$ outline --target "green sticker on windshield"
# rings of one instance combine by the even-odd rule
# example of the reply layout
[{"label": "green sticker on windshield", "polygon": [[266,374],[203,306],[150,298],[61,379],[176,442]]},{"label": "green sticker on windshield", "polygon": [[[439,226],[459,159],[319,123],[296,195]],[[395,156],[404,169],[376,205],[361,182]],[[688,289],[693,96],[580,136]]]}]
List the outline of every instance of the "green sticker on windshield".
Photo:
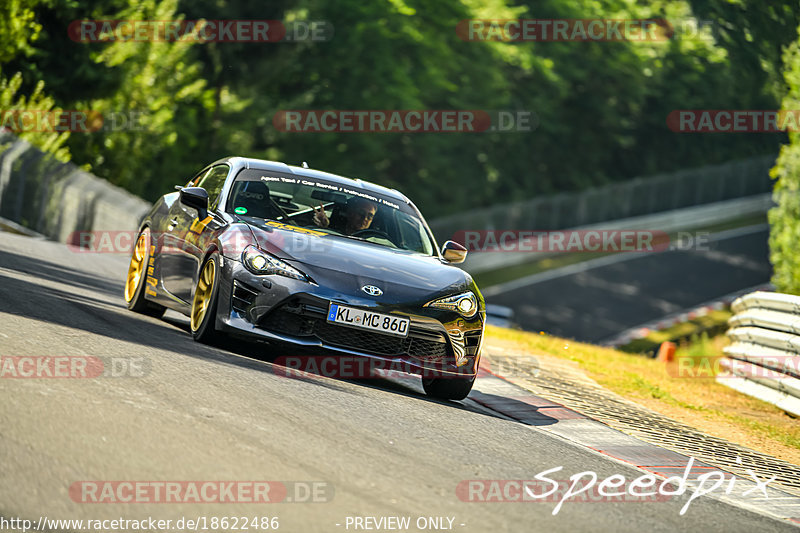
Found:
[{"label": "green sticker on windshield", "polygon": [[243,207],[238,207],[234,209],[234,212],[237,214],[242,214],[242,215],[247,213],[247,208]]}]

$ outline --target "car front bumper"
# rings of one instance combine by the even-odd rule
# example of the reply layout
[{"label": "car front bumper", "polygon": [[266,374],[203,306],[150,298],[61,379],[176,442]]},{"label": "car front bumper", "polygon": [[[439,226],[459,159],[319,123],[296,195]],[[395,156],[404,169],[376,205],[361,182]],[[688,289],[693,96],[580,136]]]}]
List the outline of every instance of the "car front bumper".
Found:
[{"label": "car front bumper", "polygon": [[[332,289],[277,275],[254,275],[238,261],[226,257],[223,264],[217,316],[217,329],[236,335],[293,345],[308,349],[402,363],[409,371],[428,376],[472,377],[477,374],[486,313],[482,310],[468,321],[455,312],[421,307],[424,302],[390,305],[381,305],[370,299],[347,295]],[[327,322],[328,308],[331,302],[409,318],[410,324],[407,338]]]}]

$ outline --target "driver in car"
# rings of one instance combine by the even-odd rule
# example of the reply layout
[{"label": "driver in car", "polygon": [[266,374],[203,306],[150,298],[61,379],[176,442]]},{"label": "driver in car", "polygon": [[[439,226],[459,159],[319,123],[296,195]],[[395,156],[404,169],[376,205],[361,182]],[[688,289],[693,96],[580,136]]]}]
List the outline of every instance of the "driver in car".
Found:
[{"label": "driver in car", "polygon": [[[347,235],[351,235],[359,231],[369,229],[377,210],[377,206],[372,202],[363,198],[353,197],[347,202],[341,226],[343,227],[332,226],[332,228]],[[320,204],[319,209],[315,208],[314,221],[317,226],[322,227],[329,227],[331,223],[325,212],[322,204]]]}]

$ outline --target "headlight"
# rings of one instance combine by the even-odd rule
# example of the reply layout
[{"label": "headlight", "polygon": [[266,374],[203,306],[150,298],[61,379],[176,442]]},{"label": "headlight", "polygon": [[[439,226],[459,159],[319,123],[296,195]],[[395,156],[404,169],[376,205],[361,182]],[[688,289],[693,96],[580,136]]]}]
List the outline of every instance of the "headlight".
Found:
[{"label": "headlight", "polygon": [[259,275],[264,275],[275,274],[304,281],[309,281],[309,278],[302,272],[285,262],[270,255],[263,252],[251,244],[250,246],[246,247],[242,254],[242,261],[246,268],[252,272]]},{"label": "headlight", "polygon": [[470,291],[432,301],[425,304],[425,307],[433,307],[441,309],[451,310],[457,312],[466,318],[470,318],[474,316],[478,309],[478,302],[474,293]]}]

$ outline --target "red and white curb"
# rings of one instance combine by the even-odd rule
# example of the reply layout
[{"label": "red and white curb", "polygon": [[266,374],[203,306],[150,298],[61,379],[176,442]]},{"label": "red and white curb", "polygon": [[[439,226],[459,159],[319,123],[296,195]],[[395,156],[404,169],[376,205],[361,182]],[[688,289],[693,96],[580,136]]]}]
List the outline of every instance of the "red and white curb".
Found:
[{"label": "red and white curb", "polygon": [[626,330],[599,343],[599,345],[616,348],[638,339],[646,337],[652,332],[661,331],[673,326],[708,314],[713,311],[729,307],[735,299],[742,295],[757,291],[774,291],[772,284],[763,284],[734,292],[690,309],[671,314],[657,320],[648,322]]}]

